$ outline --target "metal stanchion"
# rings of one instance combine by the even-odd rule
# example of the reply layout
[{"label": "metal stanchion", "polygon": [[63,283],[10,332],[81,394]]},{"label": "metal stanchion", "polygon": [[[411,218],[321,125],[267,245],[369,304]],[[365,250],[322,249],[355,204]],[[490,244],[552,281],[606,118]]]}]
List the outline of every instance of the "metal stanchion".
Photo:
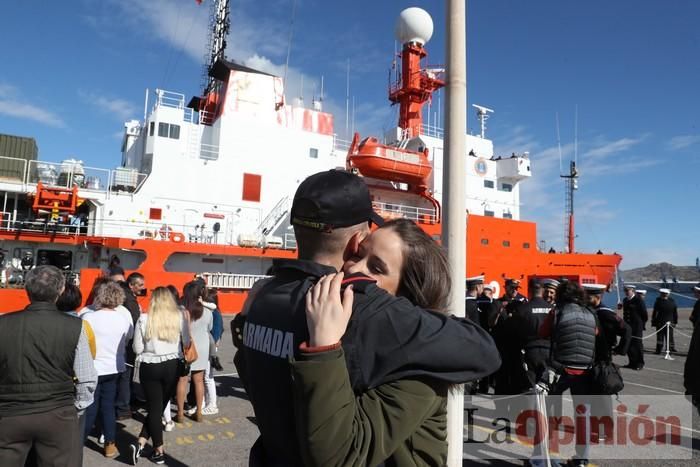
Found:
[{"label": "metal stanchion", "polygon": [[670,321],[665,324],[666,330],[666,339],[665,346],[666,350],[664,359],[667,360],[673,360],[675,359],[670,356],[670,335],[671,323]]}]

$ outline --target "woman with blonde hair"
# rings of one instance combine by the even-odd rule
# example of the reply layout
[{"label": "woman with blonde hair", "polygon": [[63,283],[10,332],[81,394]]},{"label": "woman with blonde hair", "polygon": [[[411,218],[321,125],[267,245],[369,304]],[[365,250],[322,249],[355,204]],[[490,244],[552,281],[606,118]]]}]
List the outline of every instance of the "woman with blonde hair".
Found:
[{"label": "woman with blonde hair", "polygon": [[160,420],[166,405],[174,394],[178,379],[180,360],[183,356],[181,347],[188,345],[190,340],[187,323],[171,293],[166,287],[157,287],[152,294],[147,314],[142,314],[137,322],[134,334],[133,346],[139,366],[139,378],[145,394],[148,414],[139,435],[138,442],[131,445],[132,463],[136,464],[148,439],[152,438],[154,451],[150,458],[156,464],[164,464],[163,427]]}]

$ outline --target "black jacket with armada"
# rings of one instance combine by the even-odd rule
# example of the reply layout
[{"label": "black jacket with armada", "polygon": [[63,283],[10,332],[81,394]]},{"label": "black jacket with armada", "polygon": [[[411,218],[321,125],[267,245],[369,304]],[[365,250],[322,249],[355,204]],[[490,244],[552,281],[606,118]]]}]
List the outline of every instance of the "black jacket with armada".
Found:
[{"label": "black jacket with armada", "polygon": [[[467,320],[451,318],[413,306],[408,300],[390,295],[363,276],[346,278],[345,284],[352,283],[355,294],[352,316],[342,342],[352,389],[358,394],[388,382],[411,377],[429,377],[449,383],[462,383],[480,378],[493,372],[501,363],[492,339],[479,325]],[[302,465],[296,438],[289,359],[297,355],[300,344],[308,340],[305,304],[306,291],[323,275],[336,272],[333,268],[302,260],[274,260],[274,277],[255,288],[241,316],[232,322],[232,335],[239,337],[236,365],[254,409],[261,439],[265,459],[257,462],[269,466],[289,466]]]},{"label": "black jacket with armada", "polygon": [[82,321],[58,311],[54,303],[36,302],[29,305],[25,310],[0,316],[0,417],[41,413],[74,404],[75,389],[73,368],[76,350],[82,327]]}]

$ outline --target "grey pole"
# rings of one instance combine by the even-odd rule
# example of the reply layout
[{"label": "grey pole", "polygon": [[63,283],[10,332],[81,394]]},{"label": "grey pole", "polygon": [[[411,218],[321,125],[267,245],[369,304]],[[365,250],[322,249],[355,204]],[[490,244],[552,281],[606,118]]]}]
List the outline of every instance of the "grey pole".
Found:
[{"label": "grey pole", "polygon": [[[466,230],[466,115],[467,101],[466,78],[466,0],[447,0],[446,5],[447,35],[446,44],[447,72],[445,118],[445,142],[443,179],[444,195],[443,201],[444,209],[442,228],[442,241],[447,250],[452,279],[450,307],[452,314],[461,317],[465,316]],[[463,458],[464,388],[460,386],[449,392],[447,405],[448,415],[448,450],[447,465],[451,467],[461,467]]]}]

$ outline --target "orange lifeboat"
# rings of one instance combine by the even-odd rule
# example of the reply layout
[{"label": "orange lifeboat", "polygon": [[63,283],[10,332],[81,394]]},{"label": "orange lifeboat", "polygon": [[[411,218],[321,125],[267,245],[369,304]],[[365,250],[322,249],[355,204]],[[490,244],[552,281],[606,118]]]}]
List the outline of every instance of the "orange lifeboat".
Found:
[{"label": "orange lifeboat", "polygon": [[422,152],[418,152],[382,144],[374,137],[367,137],[359,143],[359,133],[355,133],[347,156],[350,167],[357,168],[363,176],[415,185],[427,185],[427,180],[432,170],[432,166],[428,158],[428,150],[426,149]]}]

